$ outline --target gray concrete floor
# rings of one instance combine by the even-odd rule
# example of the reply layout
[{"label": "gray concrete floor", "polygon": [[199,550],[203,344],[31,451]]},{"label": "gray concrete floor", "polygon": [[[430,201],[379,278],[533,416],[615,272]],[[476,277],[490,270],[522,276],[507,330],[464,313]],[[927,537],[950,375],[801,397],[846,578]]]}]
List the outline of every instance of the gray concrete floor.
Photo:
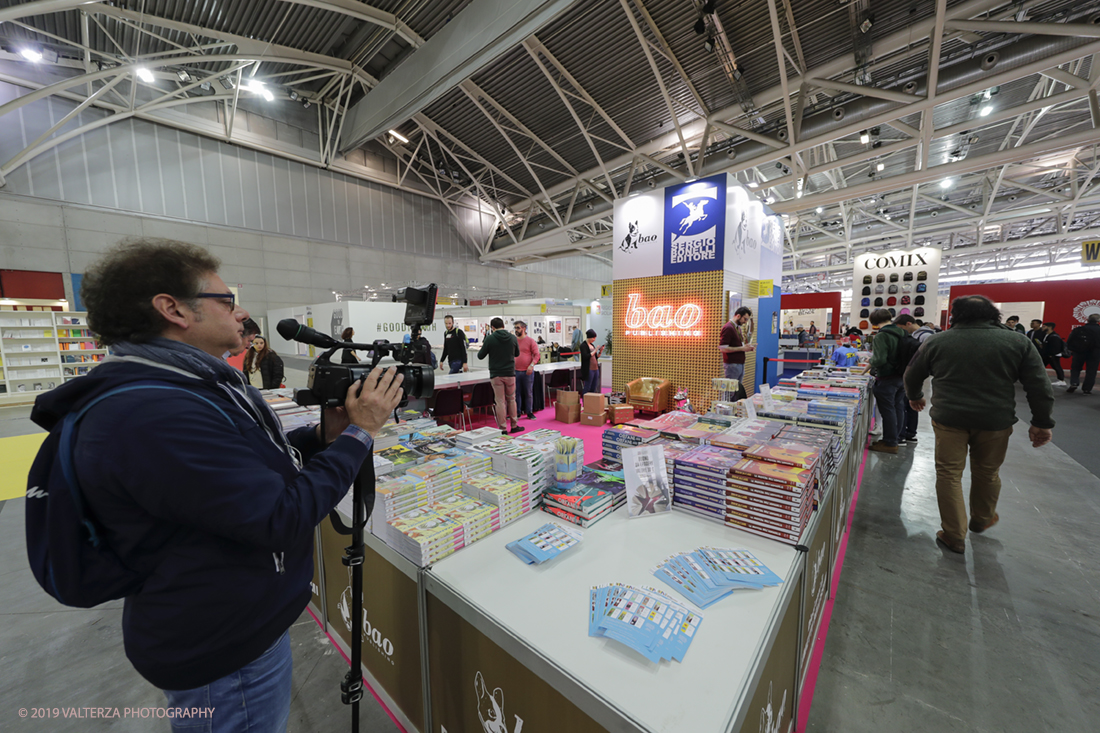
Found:
[{"label": "gray concrete floor", "polygon": [[[1026,420],[1018,427],[1004,468],[999,525],[983,535],[970,537],[965,557],[939,550],[933,539],[939,523],[934,493],[933,441],[927,416],[921,418],[920,442],[896,456],[869,454],[807,731],[835,733],[994,731],[1001,733],[1100,731],[1100,550],[1100,478],[1081,464],[1096,466],[1096,414],[1100,400],[1059,392],[1055,444],[1036,451],[1026,442]],[[120,602],[85,611],[60,607],[37,587],[25,561],[22,498],[0,505],[0,730],[32,729],[14,716],[20,706],[162,706],[163,696],[136,674],[121,651]],[[291,628],[295,667],[290,731],[338,731],[347,726],[349,713],[339,701],[338,684],[347,666],[307,614]],[[34,730],[169,730],[162,722],[52,720]],[[35,432],[26,408],[0,408],[0,437]],[[397,730],[372,697],[363,703],[362,724],[365,731]],[[1029,415],[1021,398],[1019,415]]]},{"label": "gray concrete floor", "polygon": [[1057,390],[1055,444],[1036,450],[1026,440],[1028,410],[1021,394],[1018,422],[1001,475],[1000,524],[981,535],[970,535],[964,557],[939,549],[934,540],[939,521],[934,488],[934,440],[928,418],[922,415],[918,446],[902,448],[898,456],[870,453],[855,513],[818,681],[806,728],[809,733],[907,731],[1026,733],[1100,731],[1100,547],[1100,478],[1080,464],[1096,460],[1097,402]]}]

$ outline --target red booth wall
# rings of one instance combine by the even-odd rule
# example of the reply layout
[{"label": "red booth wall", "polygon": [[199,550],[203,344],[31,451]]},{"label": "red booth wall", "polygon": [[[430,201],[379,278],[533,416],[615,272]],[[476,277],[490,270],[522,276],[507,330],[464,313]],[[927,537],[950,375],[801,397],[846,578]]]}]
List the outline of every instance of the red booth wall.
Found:
[{"label": "red booth wall", "polygon": [[[1100,278],[1096,279],[1038,282],[1005,283],[953,286],[950,290],[950,300],[967,295],[984,295],[996,302],[1004,303],[1021,302],[1044,302],[1043,321],[1056,323],[1056,332],[1066,339],[1073,327],[1084,324],[1086,317],[1085,308],[1100,308]],[[1025,329],[1030,324],[1024,323]]]},{"label": "red booth wall", "polygon": [[7,298],[49,300],[60,300],[65,298],[63,278],[62,273],[14,270],[0,270],[0,295]]},{"label": "red booth wall", "polygon": [[839,333],[841,310],[841,292],[790,294],[784,293],[781,297],[781,310],[814,309],[831,309],[832,313],[830,332],[835,335]]}]

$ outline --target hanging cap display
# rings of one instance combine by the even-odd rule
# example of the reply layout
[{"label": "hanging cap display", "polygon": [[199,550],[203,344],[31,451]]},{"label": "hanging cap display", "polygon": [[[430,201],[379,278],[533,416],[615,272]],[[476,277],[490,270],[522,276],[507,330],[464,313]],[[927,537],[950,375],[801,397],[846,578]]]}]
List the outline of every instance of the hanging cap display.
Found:
[{"label": "hanging cap display", "polygon": [[887,299],[887,305],[889,306],[893,306],[897,304],[897,298],[895,297],[891,297]]},{"label": "hanging cap display", "polygon": [[865,284],[869,284],[873,282],[873,279],[871,275],[865,275],[863,279],[863,283]]},{"label": "hanging cap display", "polygon": [[926,271],[919,271],[917,275],[917,280],[922,281],[927,280],[928,276]]},{"label": "hanging cap display", "polygon": [[863,298],[861,301],[861,306],[869,306],[871,302],[870,298]]},{"label": "hanging cap display", "polygon": [[891,273],[889,277],[891,283],[892,282],[898,282],[899,280],[899,275],[896,273]]},{"label": "hanging cap display", "polygon": [[874,303],[875,307],[881,307],[883,304],[883,298],[880,297],[875,299]]},{"label": "hanging cap display", "polygon": [[905,272],[903,278],[904,281],[912,281],[914,276],[912,272]]},{"label": "hanging cap display", "polygon": [[914,311],[914,315],[918,317],[924,316],[925,314],[924,308],[920,307],[916,307]]},{"label": "hanging cap display", "polygon": [[878,274],[876,280],[876,281],[880,283],[885,282],[886,278],[885,274]]},{"label": "hanging cap display", "polygon": [[864,286],[862,290],[862,295],[869,295],[873,292],[870,286]]},{"label": "hanging cap display", "polygon": [[888,293],[894,294],[898,293],[899,289],[898,285],[894,284],[891,284],[888,289]]},{"label": "hanging cap display", "polygon": [[901,296],[900,304],[903,305],[907,305],[911,304],[911,300],[910,296],[906,295]]},{"label": "hanging cap display", "polygon": [[916,288],[916,292],[921,293],[926,292],[927,288],[927,287],[926,283],[918,283],[918,284]]}]

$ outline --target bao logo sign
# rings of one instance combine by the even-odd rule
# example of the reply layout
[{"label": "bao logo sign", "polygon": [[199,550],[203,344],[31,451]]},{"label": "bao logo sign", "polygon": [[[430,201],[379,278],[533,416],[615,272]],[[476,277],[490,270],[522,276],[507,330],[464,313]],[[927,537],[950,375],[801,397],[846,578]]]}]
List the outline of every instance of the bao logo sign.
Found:
[{"label": "bao logo sign", "polygon": [[628,231],[626,235],[619,244],[619,249],[624,252],[638,249],[639,245],[656,242],[658,238],[657,234],[653,233],[647,234],[642,233],[639,221],[627,222]]},{"label": "bao logo sign", "polygon": [[663,275],[709,271],[722,268],[726,217],[726,175],[720,175],[665,189]]}]

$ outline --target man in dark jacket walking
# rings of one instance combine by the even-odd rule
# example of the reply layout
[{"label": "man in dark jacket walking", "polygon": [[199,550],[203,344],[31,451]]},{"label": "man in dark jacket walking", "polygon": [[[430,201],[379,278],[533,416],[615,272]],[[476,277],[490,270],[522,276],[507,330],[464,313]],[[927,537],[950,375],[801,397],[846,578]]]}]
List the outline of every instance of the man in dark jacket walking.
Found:
[{"label": "man in dark jacket walking", "polygon": [[[396,369],[377,370],[347,392],[345,407],[331,412],[325,437],[315,425],[283,435],[278,420],[242,374],[222,360],[223,353],[242,347],[244,312],[218,274],[219,260],[197,246],[151,239],[116,247],[86,272],[81,290],[91,326],[113,354],[87,375],[38,397],[31,420],[50,431],[67,415],[121,385],[131,389],[108,396],[88,411],[79,427],[71,454],[88,513],[98,523],[102,540],[124,566],[143,577],[142,588],[125,599],[123,634],[126,654],[141,675],[165,692],[169,708],[212,708],[214,731],[285,731],[291,697],[291,654],[288,630],[310,602],[315,529],[347,491],[363,461],[370,456],[373,437],[402,396]],[[44,485],[55,462],[54,441],[47,441],[32,470],[29,485]],[[39,491],[29,502],[48,499]]]},{"label": "man in dark jacket walking", "polygon": [[[507,331],[502,318],[496,317],[490,321],[491,332],[487,334],[478,353],[479,360],[488,357],[490,377],[495,397],[495,415],[498,427],[504,434],[521,432],[524,428],[518,425],[517,416],[515,366],[515,359],[519,354],[518,343],[514,335]],[[511,423],[511,431],[507,429],[506,419]]]},{"label": "man in dark jacket walking", "polygon": [[450,314],[444,317],[445,330],[443,350],[440,359],[440,370],[449,365],[449,374],[455,374],[461,372],[468,372],[468,340],[463,330],[455,328],[454,319]]},{"label": "man in dark jacket walking", "polygon": [[898,364],[898,346],[902,338],[907,335],[900,327],[892,323],[890,312],[885,309],[877,309],[870,314],[870,323],[876,331],[872,343],[872,356],[868,369],[874,373],[875,379],[873,390],[882,421],[883,434],[881,439],[872,443],[869,450],[897,454],[905,424],[905,403],[902,377],[904,366]]},{"label": "man in dark jacket walking", "polygon": [[[1066,389],[1068,393],[1075,392],[1080,383],[1084,394],[1090,394],[1095,384],[1097,371],[1100,366],[1100,314],[1090,314],[1085,325],[1073,329],[1066,344],[1072,354],[1070,386]],[[1086,368],[1084,383],[1079,382],[1082,367]]]},{"label": "man in dark jacket walking", "polygon": [[[942,528],[937,534],[937,542],[953,552],[964,553],[967,529],[980,534],[1000,521],[996,511],[1000,488],[999,469],[1004,460],[1016,415],[1015,382],[1023,384],[1032,415],[1029,438],[1036,449],[1052,440],[1054,395],[1041,358],[1026,336],[1000,325],[1000,312],[990,300],[980,295],[957,298],[952,305],[952,328],[924,343],[904,375],[905,389],[912,408],[920,412],[925,406],[923,383],[931,375],[935,386],[930,413],[935,434],[936,489]],[[971,467],[970,516],[969,525],[962,490],[962,476],[969,455]]]},{"label": "man in dark jacket walking", "polygon": [[1040,353],[1046,365],[1052,368],[1057,379],[1051,386],[1065,386],[1065,376],[1061,361],[1062,356],[1065,350],[1065,343],[1059,334],[1055,332],[1056,324],[1052,322],[1043,323],[1039,335],[1034,338],[1041,339]]}]

